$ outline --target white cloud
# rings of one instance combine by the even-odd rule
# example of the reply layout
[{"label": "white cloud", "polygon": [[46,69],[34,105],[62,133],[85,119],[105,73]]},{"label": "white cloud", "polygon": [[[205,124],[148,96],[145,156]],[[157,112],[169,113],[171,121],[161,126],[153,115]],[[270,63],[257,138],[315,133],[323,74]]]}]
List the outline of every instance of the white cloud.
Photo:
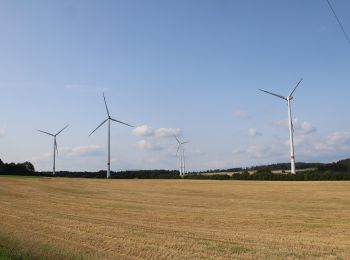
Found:
[{"label": "white cloud", "polygon": [[153,137],[157,138],[168,137],[172,137],[175,135],[179,135],[181,132],[182,131],[178,128],[159,128],[155,130],[150,126],[144,125],[137,127],[133,130],[133,134],[137,136],[144,137]]},{"label": "white cloud", "polygon": [[155,131],[155,136],[158,137],[173,137],[175,135],[179,135],[181,133],[181,129],[177,128],[160,128]]},{"label": "white cloud", "polygon": [[236,110],[234,113],[234,116],[237,118],[248,118],[249,116],[248,112],[240,110]]},{"label": "white cloud", "polygon": [[141,125],[143,126],[139,126],[134,129],[133,132],[134,135],[144,137],[154,136],[155,134],[155,132],[152,127],[145,125]]},{"label": "white cloud", "polygon": [[144,150],[162,150],[163,148],[162,146],[158,144],[152,143],[149,141],[143,139],[143,140],[138,141],[137,143],[137,147]]},{"label": "white cloud", "polygon": [[86,146],[68,147],[64,147],[58,151],[60,152],[58,153],[62,153],[62,154],[67,156],[84,157],[88,157],[101,156],[105,154],[105,149],[103,146],[95,145],[88,145],[90,146]]},{"label": "white cloud", "polygon": [[179,135],[182,131],[178,128],[159,128],[154,130],[151,126],[146,125],[142,125],[138,127],[137,127],[133,130],[133,134],[137,136],[145,138],[136,143],[136,147],[143,150],[149,150],[153,151],[160,150],[164,150],[169,144],[164,143],[164,141],[166,141],[161,139],[166,138],[172,137],[175,135]]},{"label": "white cloud", "polygon": [[258,131],[258,130],[254,128],[250,128],[249,130],[248,128],[248,132],[251,137],[255,137],[263,135],[262,134],[262,133]]}]

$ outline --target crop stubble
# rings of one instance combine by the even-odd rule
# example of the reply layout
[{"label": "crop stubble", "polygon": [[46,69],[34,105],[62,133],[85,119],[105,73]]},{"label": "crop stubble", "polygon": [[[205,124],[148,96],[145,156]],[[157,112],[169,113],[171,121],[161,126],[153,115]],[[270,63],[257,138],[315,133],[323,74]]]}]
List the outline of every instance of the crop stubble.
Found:
[{"label": "crop stubble", "polygon": [[258,258],[262,259],[309,258],[350,259],[350,182],[280,182],[173,180],[110,180],[55,178],[22,178],[0,177],[0,245],[13,246],[26,253],[52,259],[67,258],[148,259],[207,259]]}]

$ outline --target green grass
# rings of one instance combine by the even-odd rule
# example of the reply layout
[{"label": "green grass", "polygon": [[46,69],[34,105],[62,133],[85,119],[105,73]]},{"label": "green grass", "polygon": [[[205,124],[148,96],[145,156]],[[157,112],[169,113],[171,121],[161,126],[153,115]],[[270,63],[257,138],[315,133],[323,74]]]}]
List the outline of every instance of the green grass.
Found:
[{"label": "green grass", "polygon": [[32,259],[28,256],[23,255],[15,249],[13,248],[9,248],[2,246],[0,246],[0,260],[17,260]]}]

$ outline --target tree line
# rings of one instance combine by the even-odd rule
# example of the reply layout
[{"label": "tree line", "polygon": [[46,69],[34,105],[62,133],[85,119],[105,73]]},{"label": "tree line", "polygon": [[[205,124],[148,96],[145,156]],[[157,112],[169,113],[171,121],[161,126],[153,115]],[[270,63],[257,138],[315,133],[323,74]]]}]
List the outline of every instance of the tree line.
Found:
[{"label": "tree line", "polygon": [[22,175],[28,175],[35,174],[35,169],[32,163],[31,163],[27,161],[23,163],[4,163],[0,158],[0,174]]},{"label": "tree line", "polygon": [[[225,174],[225,172],[232,172],[232,169],[215,171],[220,173],[209,175],[205,172],[196,172],[188,173],[183,177],[186,179],[200,179],[223,180],[255,180],[278,181],[302,181],[337,180],[350,180],[350,159],[346,159],[338,162],[326,164],[318,163],[300,163],[301,167],[297,169],[305,169],[314,168],[311,170],[300,171],[295,174],[291,174],[284,171],[288,169],[283,167],[287,165],[290,166],[289,164],[276,164],[264,166],[256,166],[248,168],[234,168],[235,172],[232,174]],[[133,179],[137,178],[142,179],[180,179],[179,172],[178,170],[131,170],[129,171],[118,171],[120,172],[111,171],[111,179]],[[36,172],[32,163],[28,162],[20,163],[4,163],[0,158],[0,175],[16,175],[39,176],[43,176],[52,177],[52,172],[42,171],[44,172]],[[78,172],[62,171],[56,172],[55,177],[90,178],[106,178],[106,171],[101,170],[96,172]],[[282,173],[273,173],[274,170],[282,170]]]}]

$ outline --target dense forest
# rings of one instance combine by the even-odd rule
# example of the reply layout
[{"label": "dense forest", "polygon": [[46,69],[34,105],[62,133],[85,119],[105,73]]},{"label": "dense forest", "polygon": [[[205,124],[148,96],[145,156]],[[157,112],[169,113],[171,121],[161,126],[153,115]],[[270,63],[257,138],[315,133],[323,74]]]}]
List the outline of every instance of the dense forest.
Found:
[{"label": "dense forest", "polygon": [[[350,180],[350,159],[326,164],[322,163],[297,163],[296,165],[298,170],[305,169],[294,174],[284,172],[289,169],[290,163],[285,163],[251,167],[247,168],[239,168],[220,170],[214,170],[203,172],[193,172],[185,174],[184,179],[203,179],[226,180],[265,180],[288,181],[300,181],[323,180]],[[130,171],[111,172],[111,179],[133,179],[137,178],[144,179],[180,179],[179,171],[175,170],[134,170]],[[0,175],[16,175],[43,176],[52,177],[52,172],[36,172],[32,163],[28,162],[20,163],[4,163],[0,158]],[[95,172],[76,172],[62,171],[56,172],[55,177],[99,178],[106,178],[106,171],[102,171]],[[274,173],[275,169],[281,171],[281,173]]]}]

